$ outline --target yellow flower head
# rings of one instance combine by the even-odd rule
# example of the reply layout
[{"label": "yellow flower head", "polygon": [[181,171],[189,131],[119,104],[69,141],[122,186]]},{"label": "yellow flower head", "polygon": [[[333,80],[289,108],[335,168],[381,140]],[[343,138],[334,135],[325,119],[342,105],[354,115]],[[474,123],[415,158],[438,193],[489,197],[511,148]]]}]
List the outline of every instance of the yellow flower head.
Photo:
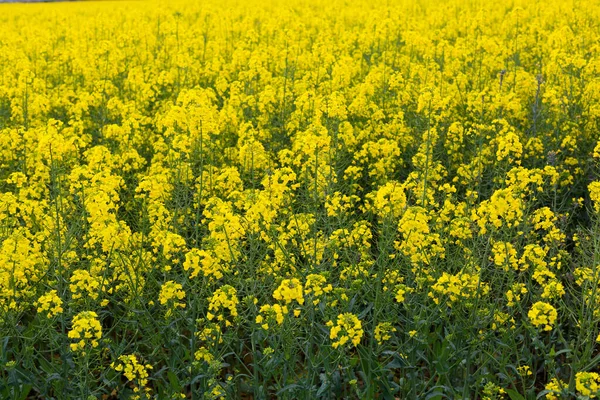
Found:
[{"label": "yellow flower head", "polygon": [[352,346],[356,346],[359,344],[364,332],[362,328],[362,324],[356,315],[349,313],[344,313],[339,315],[338,315],[336,323],[330,320],[327,324],[330,328],[330,337],[333,341],[332,347],[335,348],[349,344]]},{"label": "yellow flower head", "polygon": [[238,316],[237,307],[239,301],[237,297],[237,292],[235,288],[229,285],[225,285],[216,290],[210,300],[208,309],[207,318],[210,322],[214,319],[220,322],[224,322],[225,326],[229,326],[233,323],[230,320]]},{"label": "yellow flower head", "polygon": [[578,372],[576,375],[576,388],[579,393],[584,396],[591,398],[596,398],[598,393],[600,390],[600,374],[593,372]]},{"label": "yellow flower head", "polygon": [[102,328],[96,313],[92,311],[83,311],[75,316],[73,319],[73,323],[72,330],[68,332],[68,337],[75,340],[76,342],[70,345],[72,351],[76,352],[81,351],[83,355],[88,347],[94,348],[97,347],[102,336]]},{"label": "yellow flower head", "polygon": [[57,294],[57,290],[52,290],[41,296],[35,303],[37,307],[37,312],[41,314],[45,314],[49,318],[57,315],[63,312],[62,304],[63,304],[62,300]]},{"label": "yellow flower head", "polygon": [[546,331],[550,331],[555,323],[557,318],[557,312],[555,308],[551,305],[545,302],[537,301],[532,307],[528,313],[528,316],[534,326],[539,327]]},{"label": "yellow flower head", "polygon": [[393,333],[396,332],[396,328],[389,322],[383,322],[378,324],[375,328],[374,336],[379,344],[383,344],[383,343],[391,338]]},{"label": "yellow flower head", "polygon": [[277,301],[283,301],[286,305],[291,303],[291,302],[295,301],[301,305],[304,304],[303,291],[303,287],[301,283],[296,277],[292,279],[284,279],[280,284],[278,288],[274,291],[273,296]]},{"label": "yellow flower head", "polygon": [[167,306],[166,318],[170,317],[176,308],[185,308],[185,303],[182,301],[185,297],[185,293],[183,290],[182,285],[173,281],[166,281],[162,286],[159,295],[159,301],[161,305]]}]

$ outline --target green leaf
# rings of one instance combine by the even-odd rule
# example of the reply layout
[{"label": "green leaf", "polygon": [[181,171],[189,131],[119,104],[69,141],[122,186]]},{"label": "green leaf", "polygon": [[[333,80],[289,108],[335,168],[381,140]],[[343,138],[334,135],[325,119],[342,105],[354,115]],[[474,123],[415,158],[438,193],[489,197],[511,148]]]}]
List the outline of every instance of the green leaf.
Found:
[{"label": "green leaf", "polygon": [[168,371],[167,374],[170,384],[172,390],[179,391],[181,390],[181,386],[178,378],[172,371]]},{"label": "green leaf", "polygon": [[525,400],[525,397],[524,397],[515,390],[513,389],[506,389],[506,391],[509,396],[511,400]]},{"label": "green leaf", "polygon": [[28,396],[32,388],[32,385],[28,384],[26,384],[22,386],[22,391],[21,389],[20,394],[17,398],[17,400],[25,400]]}]

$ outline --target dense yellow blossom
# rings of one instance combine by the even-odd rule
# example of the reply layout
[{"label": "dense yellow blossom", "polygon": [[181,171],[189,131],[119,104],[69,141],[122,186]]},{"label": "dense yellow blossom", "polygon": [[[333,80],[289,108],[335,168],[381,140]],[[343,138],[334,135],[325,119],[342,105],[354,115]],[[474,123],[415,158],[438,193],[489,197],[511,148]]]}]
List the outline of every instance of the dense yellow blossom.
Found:
[{"label": "dense yellow blossom", "polygon": [[269,324],[270,320],[275,321],[278,325],[282,325],[288,312],[287,306],[283,305],[276,304],[272,305],[266,304],[260,308],[260,314],[256,316],[255,321],[258,324],[262,327],[262,329],[268,330],[270,325]]},{"label": "dense yellow blossom", "polygon": [[72,294],[71,297],[75,300],[80,298],[86,293],[90,298],[95,299],[98,297],[98,294],[101,283],[99,279],[91,275],[88,271],[84,270],[75,270],[72,275],[70,279],[70,289]]},{"label": "dense yellow blossom", "polygon": [[582,395],[591,398],[596,398],[598,393],[600,390],[600,374],[593,372],[578,372],[575,377],[577,391]]},{"label": "dense yellow blossom", "polygon": [[364,332],[362,328],[362,323],[357,317],[357,316],[351,313],[339,314],[335,323],[332,321],[328,321],[326,325],[330,327],[330,339],[333,340],[332,347],[335,348],[349,344],[356,346],[359,344]]},{"label": "dense yellow blossom", "polygon": [[507,271],[510,269],[518,270],[519,269],[517,257],[517,253],[513,245],[509,243],[499,241],[499,242],[494,243],[492,250],[493,254],[494,254],[493,259],[494,263],[497,267],[502,268]]},{"label": "dense yellow blossom", "polygon": [[328,283],[325,277],[321,275],[317,274],[311,274],[306,277],[306,281],[304,291],[304,295],[312,297],[313,306],[314,305],[318,304],[320,298],[324,295],[331,292],[333,289],[332,285]]},{"label": "dense yellow blossom", "polygon": [[49,2],[45,4],[0,4],[0,328],[1,334],[0,397],[89,398],[278,398],[531,398],[556,398],[595,397],[600,383],[596,363],[600,314],[600,32],[600,3],[592,1],[342,0],[188,0],[124,2]]},{"label": "dense yellow blossom", "polygon": [[185,308],[185,303],[182,301],[185,297],[185,293],[182,288],[182,285],[173,281],[168,281],[163,284],[158,297],[160,304],[167,307],[166,317],[168,318],[178,308]]},{"label": "dense yellow blossom", "polygon": [[88,349],[97,347],[102,336],[102,328],[97,313],[90,311],[83,311],[73,317],[72,327],[68,334],[69,338],[76,341],[70,345],[71,350],[75,352],[80,352],[85,355]]},{"label": "dense yellow blossom", "polygon": [[487,294],[490,290],[489,284],[481,281],[479,274],[464,273],[453,275],[444,272],[431,288],[432,290],[429,294],[436,304],[439,304],[442,298],[446,298],[449,305],[452,305],[460,300],[465,301],[465,304],[469,304],[469,299],[476,299]]},{"label": "dense yellow blossom", "polygon": [[237,306],[239,302],[236,289],[229,285],[224,285],[224,286],[216,290],[211,298],[208,308],[207,318],[209,321],[215,319],[219,322],[224,322],[226,327],[232,324],[231,319],[236,317],[238,315]]},{"label": "dense yellow blossom", "polygon": [[548,390],[549,392],[546,396],[546,400],[559,400],[560,398],[560,394],[568,385],[564,382],[563,382],[556,378],[552,378],[545,387],[545,390]]},{"label": "dense yellow blossom", "polygon": [[303,287],[301,283],[296,277],[292,279],[284,279],[280,284],[278,288],[274,291],[273,295],[273,299],[284,302],[286,305],[291,303],[294,301],[301,305],[304,304]]},{"label": "dense yellow blossom", "polygon": [[[125,377],[134,384],[134,392],[137,393],[147,385],[149,376],[148,371],[154,368],[148,364],[140,364],[137,358],[137,356],[132,354],[133,355],[123,355],[119,356],[118,361],[111,364],[111,367],[118,372],[122,372]],[[141,397],[137,394],[132,398],[139,398]]]},{"label": "dense yellow blossom", "polygon": [[63,312],[64,310],[62,306],[63,302],[61,298],[57,295],[57,290],[52,290],[47,293],[39,297],[35,304],[36,304],[38,313],[45,314],[49,318],[57,315]]},{"label": "dense yellow blossom", "polygon": [[534,303],[528,313],[528,317],[530,318],[532,324],[537,327],[541,327],[544,331],[551,331],[557,319],[557,312],[555,308],[551,305],[544,302],[539,301]]},{"label": "dense yellow blossom", "polygon": [[596,181],[589,184],[588,188],[589,190],[591,199],[593,203],[595,211],[600,213],[600,182]]},{"label": "dense yellow blossom", "polygon": [[44,261],[40,243],[31,240],[26,237],[24,232],[15,231],[11,236],[4,239],[0,248],[0,305],[4,308],[13,309],[17,310],[23,307],[25,301],[27,301],[34,295],[33,286],[39,279],[43,272],[44,265]]}]

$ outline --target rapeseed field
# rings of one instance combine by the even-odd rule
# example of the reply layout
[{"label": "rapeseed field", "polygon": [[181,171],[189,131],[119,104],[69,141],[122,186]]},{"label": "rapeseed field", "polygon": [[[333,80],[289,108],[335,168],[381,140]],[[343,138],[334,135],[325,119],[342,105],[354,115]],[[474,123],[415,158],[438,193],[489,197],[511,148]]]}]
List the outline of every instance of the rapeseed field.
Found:
[{"label": "rapeseed field", "polygon": [[589,399],[600,394],[600,2],[583,0],[420,0],[177,0],[0,5],[0,399]]}]

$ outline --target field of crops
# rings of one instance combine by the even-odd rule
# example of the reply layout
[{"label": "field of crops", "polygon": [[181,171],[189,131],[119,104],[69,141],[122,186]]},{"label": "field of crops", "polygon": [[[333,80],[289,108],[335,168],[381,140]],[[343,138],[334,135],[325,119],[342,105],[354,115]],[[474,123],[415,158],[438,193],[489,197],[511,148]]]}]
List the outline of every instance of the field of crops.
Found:
[{"label": "field of crops", "polygon": [[592,1],[374,0],[179,0],[172,2],[101,2],[0,5],[0,399],[9,399],[551,399],[595,398],[600,392],[600,3]]}]

